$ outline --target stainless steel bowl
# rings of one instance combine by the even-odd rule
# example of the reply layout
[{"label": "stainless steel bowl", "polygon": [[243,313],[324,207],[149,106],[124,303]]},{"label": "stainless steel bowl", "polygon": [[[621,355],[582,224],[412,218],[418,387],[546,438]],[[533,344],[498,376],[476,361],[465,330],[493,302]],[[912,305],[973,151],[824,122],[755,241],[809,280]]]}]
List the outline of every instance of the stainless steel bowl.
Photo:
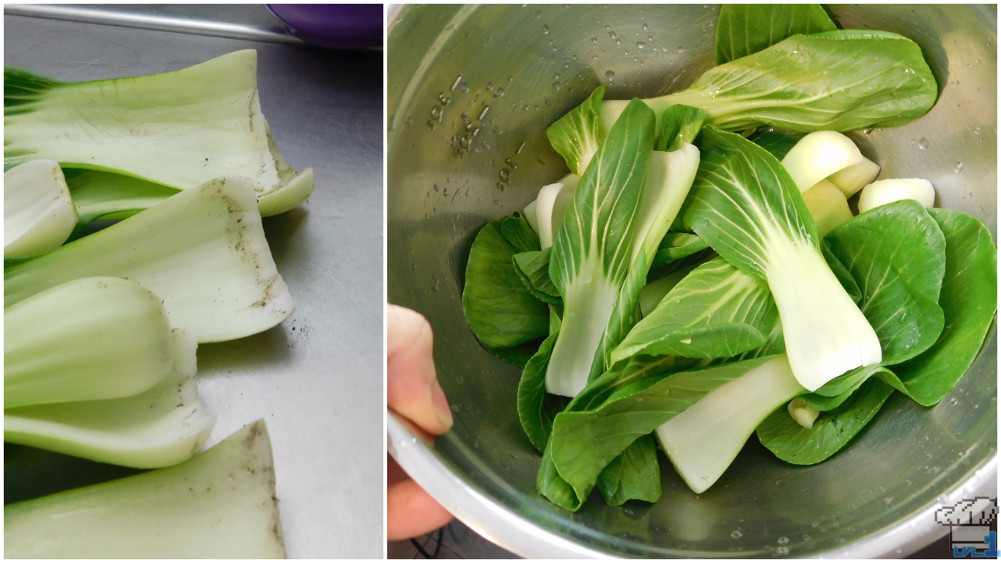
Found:
[{"label": "stainless steel bowl", "polygon": [[[595,5],[408,5],[394,12],[388,35],[388,298],[425,314],[434,327],[436,363],[456,421],[454,429],[428,446],[390,416],[390,452],[415,479],[468,525],[516,554],[543,557],[605,555],[668,557],[683,556],[905,556],[950,531],[934,519],[935,510],[981,494],[996,497],[996,330],[972,369],[947,398],[933,408],[922,408],[896,395],[873,424],[842,453],[815,467],[789,467],[751,443],[719,482],[705,494],[693,495],[668,466],[664,471],[664,497],[656,504],[613,508],[594,501],[573,515],[548,503],[534,491],[539,457],[521,432],[515,409],[519,372],[482,350],[464,322],[460,301],[467,253],[478,229],[488,221],[522,208],[542,185],[563,175],[565,167],[547,144],[543,129],[603,83],[609,85],[609,98],[658,95],[683,87],[711,65],[717,7],[696,5],[599,6]],[[941,99],[928,115],[904,127],[856,133],[864,152],[878,161],[888,177],[926,177],[936,185],[939,205],[974,214],[986,223],[996,238],[997,194],[996,6],[865,5],[831,7],[842,27],[883,29],[904,34],[920,43],[940,83]]]}]

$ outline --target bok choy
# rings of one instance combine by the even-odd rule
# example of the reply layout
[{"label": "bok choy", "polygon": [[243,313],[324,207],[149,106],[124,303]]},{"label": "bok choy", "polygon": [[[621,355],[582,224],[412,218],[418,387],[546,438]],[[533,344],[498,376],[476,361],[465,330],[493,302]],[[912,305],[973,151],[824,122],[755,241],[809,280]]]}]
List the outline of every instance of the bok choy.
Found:
[{"label": "bok choy", "polygon": [[175,355],[172,329],[160,298],[136,282],[110,277],[89,277],[67,282],[37,294],[4,309],[4,405],[5,409],[21,406],[124,397],[145,391],[163,379],[178,362],[193,361],[194,349],[189,350],[190,361]]},{"label": "bok choy", "polygon": [[266,425],[259,420],[242,428],[212,448],[181,464],[132,476],[4,506],[4,556],[11,558],[283,558],[285,551],[275,489],[275,471]]},{"label": "bok choy", "polygon": [[[6,67],[4,83],[5,168],[31,160],[46,159],[57,161],[65,168],[101,170],[134,177],[178,190],[195,188],[217,177],[248,176],[264,215],[278,214],[304,202],[314,188],[311,168],[297,174],[279,153],[261,109],[257,87],[257,56],[254,50],[240,50],[184,69],[152,75],[81,82],[63,82],[22,69]],[[135,202],[133,209],[146,204]]]},{"label": "bok choy", "polygon": [[194,376],[196,371],[195,351],[198,343],[184,331],[174,330],[171,337],[175,360],[171,370],[162,380],[149,389],[134,395],[108,399],[88,400],[4,409],[4,442],[21,444],[115,465],[142,468],[166,467],[185,461],[200,451],[213,427],[216,417],[209,412],[199,396]]},{"label": "bok choy", "polygon": [[27,258],[56,248],[67,240],[77,225],[78,215],[62,170],[54,160],[34,160],[11,168],[4,173],[4,259]]},{"label": "bok choy", "polygon": [[[701,494],[720,478],[752,434],[779,459],[795,464],[816,464],[839,452],[873,419],[891,394],[898,392],[927,407],[941,400],[975,360],[996,314],[996,248],[986,227],[971,215],[933,208],[925,190],[892,195],[870,206],[863,185],[880,190],[880,166],[840,131],[904,124],[928,112],[937,98],[936,81],[915,42],[890,32],[837,29],[819,6],[724,6],[717,25],[718,64],[685,90],[646,100],[606,100],[603,86],[546,130],[551,146],[567,162],[568,176],[544,188],[524,212],[541,241],[520,250],[490,255],[496,278],[507,271],[517,302],[492,287],[490,306],[504,315],[469,315],[486,284],[478,272],[486,256],[470,253],[463,304],[472,330],[482,343],[516,332],[515,319],[533,318],[532,336],[519,339],[518,418],[529,440],[541,455],[536,485],[540,494],[566,510],[578,510],[596,488],[610,505],[632,500],[655,502],[660,495],[658,446],[692,490]],[[635,201],[650,186],[656,157],[688,146],[699,155],[679,212],[652,221],[660,230],[644,230],[621,218],[647,207]],[[521,218],[518,213],[490,225]]]},{"label": "bok choy", "polygon": [[621,120],[616,122],[581,176],[573,201],[554,239],[549,269],[552,280],[563,301],[563,320],[553,350],[546,377],[546,386],[550,393],[575,397],[593,374],[603,372],[605,356],[631,326],[630,317],[637,311],[640,287],[635,280],[644,281],[657,246],[676,216],[690,188],[699,157],[697,149],[688,144],[673,152],[653,151],[657,134],[655,116],[646,105],[637,100],[628,106]]},{"label": "bok choy", "polygon": [[145,211],[43,255],[6,267],[4,273],[4,302],[7,307],[48,288],[76,278],[96,276],[124,277],[138,282],[162,299],[171,325],[191,332],[199,342],[223,341],[251,335],[279,324],[294,311],[294,303],[282,278],[278,272],[265,237],[254,193],[248,180],[237,177],[218,179],[180,193]]}]

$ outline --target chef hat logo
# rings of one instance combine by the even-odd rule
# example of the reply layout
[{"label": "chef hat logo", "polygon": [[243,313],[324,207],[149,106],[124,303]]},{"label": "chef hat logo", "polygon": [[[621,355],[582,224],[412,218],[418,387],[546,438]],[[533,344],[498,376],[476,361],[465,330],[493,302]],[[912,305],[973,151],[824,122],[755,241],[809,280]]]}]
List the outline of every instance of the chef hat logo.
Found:
[{"label": "chef hat logo", "polygon": [[996,520],[998,512],[997,500],[987,497],[977,497],[973,499],[966,499],[959,501],[955,506],[939,508],[935,513],[935,521],[943,525],[989,525]]}]

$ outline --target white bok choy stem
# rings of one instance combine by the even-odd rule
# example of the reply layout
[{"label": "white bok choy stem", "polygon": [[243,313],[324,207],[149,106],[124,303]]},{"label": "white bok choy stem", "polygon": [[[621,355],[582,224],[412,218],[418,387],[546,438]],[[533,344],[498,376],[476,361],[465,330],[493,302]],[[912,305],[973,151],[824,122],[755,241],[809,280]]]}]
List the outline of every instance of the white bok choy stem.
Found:
[{"label": "white bok choy stem", "polygon": [[917,201],[927,208],[934,207],[935,189],[931,182],[925,179],[917,178],[909,178],[905,179],[886,179],[873,182],[865,186],[860,192],[858,202],[858,208],[861,213],[882,205],[905,199],[909,199]]},{"label": "white bok choy stem", "polygon": [[76,225],[78,217],[63,173],[57,162],[50,160],[33,160],[16,166],[4,172],[4,259],[27,258],[56,248],[68,239]]},{"label": "white bok choy stem", "polygon": [[846,198],[850,197],[876,178],[880,170],[879,166],[864,156],[852,140],[844,134],[834,131],[815,131],[806,135],[793,146],[782,160],[782,164],[787,170],[801,192],[805,192],[825,179],[842,191]]},{"label": "white bok choy stem", "polygon": [[556,182],[545,186],[541,188],[536,199],[525,207],[525,217],[529,224],[539,236],[541,249],[546,249],[553,245],[554,236],[562,222],[568,208],[571,204],[580,178],[573,174],[569,174]]},{"label": "white bok choy stem", "polygon": [[[5,68],[5,166],[41,158],[55,160],[64,167],[106,170],[181,189],[194,188],[218,177],[249,175],[257,197],[264,198],[296,179],[296,172],[284,161],[274,142],[261,109],[257,84],[257,55],[255,50],[240,50],[183,69],[150,75],[81,82],[62,82],[21,69]],[[311,171],[294,186],[296,204],[312,191]],[[266,204],[267,215],[291,204],[287,194]]]},{"label": "white bok choy stem", "polygon": [[186,190],[144,211],[46,254],[6,268],[4,274],[5,306],[9,306],[45,289],[76,278],[96,276],[124,277],[138,282],[161,298],[172,327],[190,331],[199,342],[225,341],[261,332],[279,324],[294,311],[294,303],[286,285],[277,270],[266,239],[253,190],[247,179],[236,177],[216,179],[197,188]]},{"label": "white bok choy stem", "polygon": [[703,131],[703,164],[693,186],[683,220],[726,260],[745,273],[766,281],[777,305],[789,362],[799,383],[812,392],[832,379],[854,368],[876,364],[883,358],[880,344],[874,329],[834,275],[820,253],[817,230],[802,197],[791,178],[774,156],[743,137],[708,126]]},{"label": "white bok choy stem", "polygon": [[170,324],[160,298],[136,282],[112,277],[91,277],[66,282],[4,308],[4,409],[28,405],[123,397],[143,392],[163,380],[177,361]]},{"label": "white bok choy stem", "polygon": [[702,493],[718,480],[740,451],[756,428],[767,416],[793,398],[806,391],[794,377],[786,355],[778,355],[742,375],[710,391],[702,398],[656,429],[656,437],[681,477],[695,493]]},{"label": "white bok choy stem", "polygon": [[4,506],[4,555],[8,558],[236,558],[284,558],[285,552],[275,487],[275,472],[267,429],[261,419],[236,432],[212,448],[181,464],[91,486],[76,489]]},{"label": "white bok choy stem", "polygon": [[637,100],[630,105],[611,129],[580,179],[573,200],[555,236],[549,273],[564,300],[564,315],[546,374],[546,388],[550,393],[573,397],[584,388],[594,369],[595,362],[604,362],[604,354],[619,342],[605,331],[613,320],[622,328],[629,324],[611,316],[629,314],[637,308],[642,284],[626,288],[627,278],[643,280],[657,246],[671,224],[687,194],[698,166],[698,150],[689,144],[673,152],[653,151],[656,121],[651,109]]},{"label": "white bok choy stem", "polygon": [[174,329],[172,342],[175,360],[173,368],[162,381],[150,389],[136,395],[111,399],[85,401],[4,409],[4,442],[21,444],[105,463],[138,468],[153,468],[169,466],[185,461],[201,450],[213,427],[215,418],[200,400],[195,380],[197,344],[192,336]]}]

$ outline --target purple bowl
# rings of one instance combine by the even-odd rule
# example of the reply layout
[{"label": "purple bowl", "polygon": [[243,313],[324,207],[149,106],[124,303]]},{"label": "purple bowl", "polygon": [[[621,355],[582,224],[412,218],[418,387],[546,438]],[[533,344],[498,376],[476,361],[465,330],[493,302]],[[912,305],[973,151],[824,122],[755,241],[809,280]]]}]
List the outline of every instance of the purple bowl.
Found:
[{"label": "purple bowl", "polygon": [[336,5],[314,4],[267,4],[268,9],[287,25],[292,34],[309,43],[324,47],[340,49],[354,49],[381,46],[383,41],[383,4],[346,4]]}]

